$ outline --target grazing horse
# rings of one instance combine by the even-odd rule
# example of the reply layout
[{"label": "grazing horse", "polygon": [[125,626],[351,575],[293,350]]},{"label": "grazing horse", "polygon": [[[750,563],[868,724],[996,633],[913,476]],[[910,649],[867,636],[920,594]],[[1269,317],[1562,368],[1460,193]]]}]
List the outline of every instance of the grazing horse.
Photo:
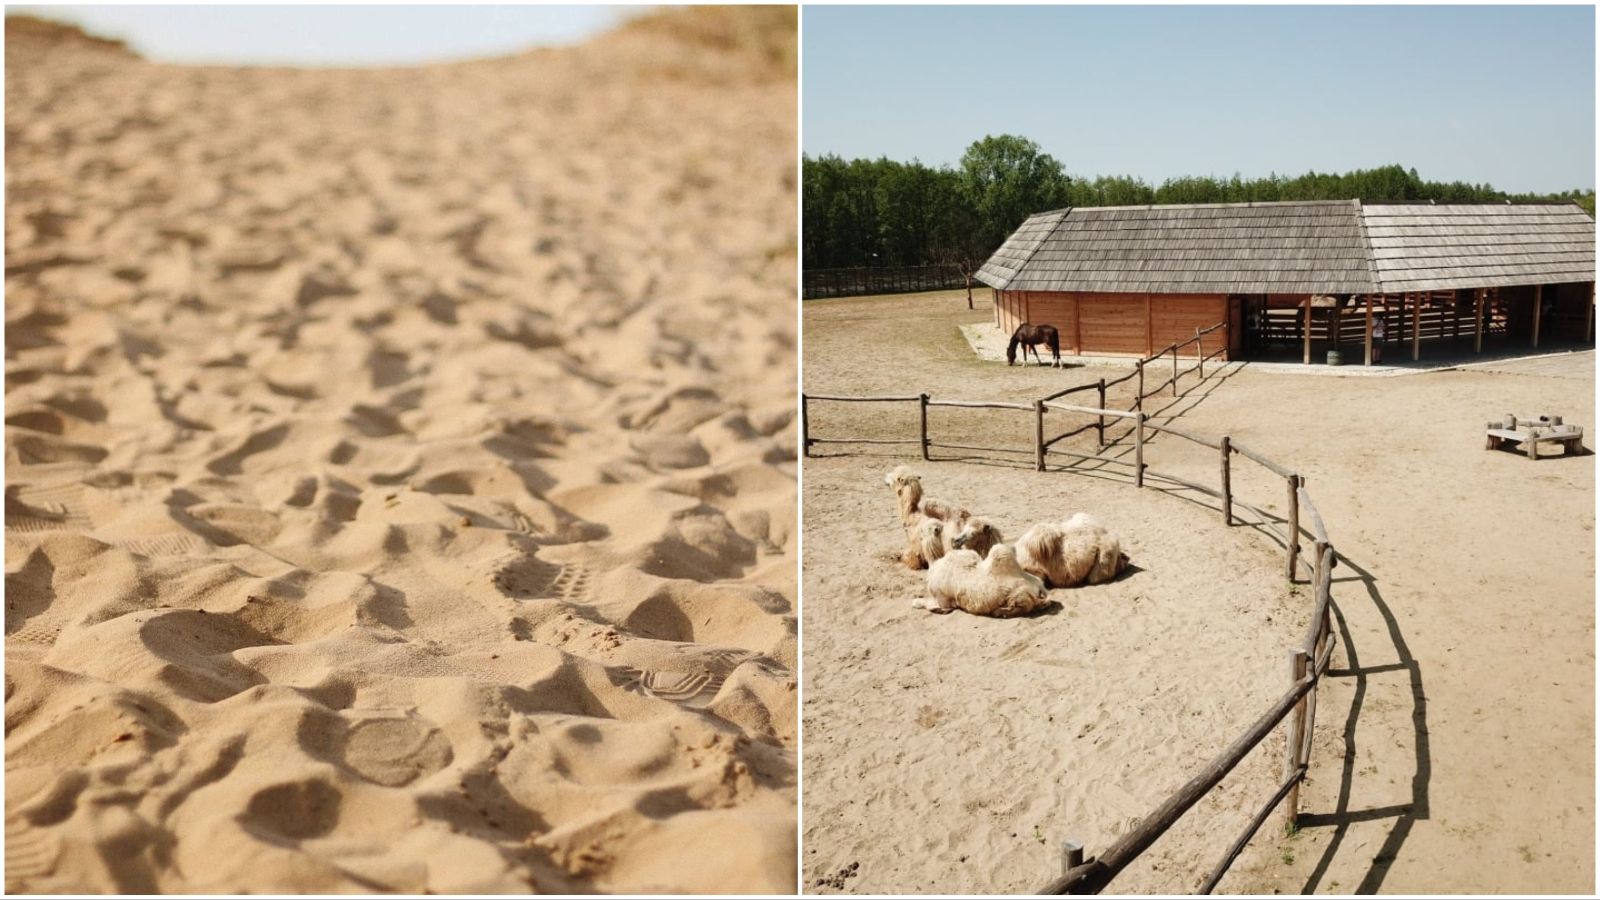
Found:
[{"label": "grazing horse", "polygon": [[1032,349],[1039,364],[1044,365],[1036,345],[1044,342],[1052,350],[1054,367],[1061,367],[1059,347],[1059,337],[1056,327],[1049,325],[1033,325],[1024,323],[1014,331],[1007,349],[1007,357],[1008,365],[1015,365],[1016,351],[1019,343],[1023,345],[1023,355],[1025,364],[1028,349]]}]

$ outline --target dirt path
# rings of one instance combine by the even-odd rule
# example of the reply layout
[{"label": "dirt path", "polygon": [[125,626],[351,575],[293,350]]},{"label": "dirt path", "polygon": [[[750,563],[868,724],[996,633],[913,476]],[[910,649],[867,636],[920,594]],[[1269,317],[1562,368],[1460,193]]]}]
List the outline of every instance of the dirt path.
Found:
[{"label": "dirt path", "polygon": [[[1593,431],[1593,353],[1550,364],[1436,372],[1387,378],[1335,378],[1233,371],[1167,410],[1186,429],[1231,436],[1303,472],[1342,558],[1334,590],[1342,642],[1321,697],[1311,777],[1302,795],[1303,827],[1290,839],[1264,830],[1220,887],[1223,891],[1588,893],[1594,889],[1594,456],[1537,460],[1483,450],[1482,421],[1500,412],[1558,412]],[[951,294],[805,304],[806,390],[911,393],[931,385],[942,396],[1023,400],[1115,369],[1012,369],[974,359],[956,328],[987,316]],[[935,428],[1026,448],[1031,436],[1016,414],[974,412],[948,416]],[[1157,440],[1146,458],[1153,468],[1211,483],[1216,478],[1214,453],[1182,442]],[[817,409],[811,430],[904,436],[906,415]],[[1186,890],[1228,832],[1221,827],[1165,884],[1123,882],[1122,890]],[[1235,487],[1275,511],[1272,482],[1242,475]],[[1246,722],[1220,724],[1218,747]],[[807,844],[816,828],[808,789]],[[808,617],[808,647],[822,640]],[[808,536],[814,500],[807,485]]]}]

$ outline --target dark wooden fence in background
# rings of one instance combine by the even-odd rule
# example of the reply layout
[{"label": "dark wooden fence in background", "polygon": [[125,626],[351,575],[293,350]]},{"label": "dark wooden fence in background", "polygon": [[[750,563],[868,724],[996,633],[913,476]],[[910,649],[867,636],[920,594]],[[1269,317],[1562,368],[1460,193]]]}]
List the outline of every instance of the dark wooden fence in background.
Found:
[{"label": "dark wooden fence in background", "polygon": [[804,300],[838,297],[954,289],[966,287],[966,281],[959,268],[953,265],[817,269],[804,270],[802,274],[802,295]]}]

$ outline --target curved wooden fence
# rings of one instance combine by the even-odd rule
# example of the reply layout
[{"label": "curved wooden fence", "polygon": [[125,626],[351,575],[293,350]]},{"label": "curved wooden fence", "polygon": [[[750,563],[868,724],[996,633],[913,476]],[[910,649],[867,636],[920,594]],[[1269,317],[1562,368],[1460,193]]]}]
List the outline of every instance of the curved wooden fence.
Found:
[{"label": "curved wooden fence", "polygon": [[[809,457],[814,443],[916,444],[925,460],[933,447],[980,451],[1021,452],[1016,448],[977,447],[933,442],[929,439],[927,411],[931,406],[1013,410],[1033,414],[1035,467],[1043,472],[1050,453],[1130,467],[1135,487],[1144,488],[1147,475],[1218,498],[1225,526],[1240,524],[1235,507],[1254,513],[1258,526],[1282,539],[1286,551],[1285,570],[1292,583],[1303,577],[1313,586],[1313,604],[1304,637],[1287,650],[1288,684],[1285,691],[1237,738],[1131,830],[1093,857],[1085,859],[1082,845],[1070,840],[1063,844],[1063,875],[1039,889],[1038,894],[1098,893],[1240,763],[1256,747],[1287,718],[1289,725],[1282,782],[1211,870],[1199,892],[1210,893],[1275,808],[1282,806],[1286,825],[1298,821],[1298,789],[1308,770],[1316,708],[1316,688],[1329,665],[1334,643],[1330,605],[1332,576],[1337,556],[1302,475],[1224,436],[1213,438],[1150,421],[1142,406],[1145,399],[1177,382],[1180,375],[1195,371],[1203,381],[1206,358],[1198,346],[1203,334],[1136,362],[1136,371],[1120,379],[1078,386],[1030,403],[938,400],[925,393],[895,396],[802,395],[802,437],[804,454]],[[814,438],[809,433],[809,402],[918,403],[920,410],[920,436],[903,439]],[[1144,461],[1145,439],[1149,432],[1169,434],[1217,451],[1219,479],[1215,487],[1150,470]],[[1268,513],[1233,494],[1232,471],[1235,456],[1261,467],[1284,480],[1287,511],[1280,531]],[[1045,440],[1046,414],[1052,411],[1095,417],[1089,424]],[[1141,382],[1132,409],[1106,408],[1105,388],[1135,378]],[[1145,366],[1169,353],[1174,355],[1174,376],[1147,392],[1143,388]],[[1052,449],[1062,438],[1096,429],[1099,452],[1092,455]],[[1186,372],[1177,372],[1176,352],[1189,343],[1197,343],[1197,363]],[[1062,395],[1097,390],[1100,406],[1081,406],[1057,402]],[[1133,462],[1103,455],[1130,434],[1133,438]],[[1108,442],[1105,437],[1106,419],[1130,422],[1129,433]],[[1301,533],[1310,536],[1313,548],[1308,561],[1301,552]]]}]

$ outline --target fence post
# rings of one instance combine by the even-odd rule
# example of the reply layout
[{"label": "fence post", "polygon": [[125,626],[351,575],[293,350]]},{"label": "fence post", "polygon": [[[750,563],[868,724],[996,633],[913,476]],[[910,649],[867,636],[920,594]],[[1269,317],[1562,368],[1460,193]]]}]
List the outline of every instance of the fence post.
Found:
[{"label": "fence post", "polygon": [[1299,509],[1298,490],[1301,484],[1301,478],[1297,473],[1287,478],[1288,490],[1287,545],[1287,576],[1292,584],[1297,580],[1297,559],[1299,551]]},{"label": "fence post", "polygon": [[927,392],[919,394],[920,422],[920,438],[921,456],[925,461],[930,459],[929,452],[929,445],[927,422],[928,405],[930,396]]},{"label": "fence post", "polygon": [[[1301,765],[1301,751],[1304,733],[1306,702],[1303,696],[1296,705],[1291,717],[1287,746],[1288,754],[1286,758],[1285,778],[1291,777]],[[1307,654],[1303,648],[1295,647],[1289,651],[1291,686],[1297,685],[1307,672]],[[1285,800],[1284,809],[1286,827],[1293,827],[1298,819],[1298,805],[1299,781],[1290,788]]]},{"label": "fence post", "polygon": [[1061,850],[1061,858],[1063,875],[1083,863],[1084,851],[1082,843],[1072,839],[1062,841]]},{"label": "fence post", "polygon": [[1221,497],[1225,526],[1232,526],[1231,509],[1232,505],[1231,488],[1231,445],[1230,438],[1225,435],[1221,437]]},{"label": "fence post", "polygon": [[1143,459],[1145,415],[1140,411],[1136,416],[1135,441],[1135,481],[1136,487],[1143,488],[1144,478],[1144,466]]},{"label": "fence post", "polygon": [[1035,400],[1034,404],[1036,416],[1036,427],[1035,432],[1036,470],[1041,472],[1045,471],[1045,462],[1046,448],[1044,442],[1044,415],[1045,409],[1043,400]]},{"label": "fence post", "polygon": [[1135,411],[1142,412],[1142,402],[1144,398],[1144,360],[1140,359],[1136,363],[1138,392],[1136,398]]},{"label": "fence post", "polygon": [[1100,378],[1098,385],[1099,407],[1102,411],[1097,417],[1097,440],[1099,449],[1103,450],[1105,446],[1104,431],[1105,433],[1105,417],[1103,411],[1106,407],[1106,383],[1104,378]]},{"label": "fence post", "polygon": [[802,393],[801,400],[801,408],[802,444],[803,456],[809,458],[811,443],[809,436],[808,403],[808,398]]},{"label": "fence post", "polygon": [[1197,366],[1198,380],[1204,381],[1204,369],[1203,336],[1200,329],[1196,328],[1195,338],[1197,346]]},{"label": "fence post", "polygon": [[1172,379],[1172,391],[1175,398],[1179,396],[1178,384],[1179,362],[1177,345],[1174,345],[1171,351],[1172,355],[1172,368],[1173,372]]}]

